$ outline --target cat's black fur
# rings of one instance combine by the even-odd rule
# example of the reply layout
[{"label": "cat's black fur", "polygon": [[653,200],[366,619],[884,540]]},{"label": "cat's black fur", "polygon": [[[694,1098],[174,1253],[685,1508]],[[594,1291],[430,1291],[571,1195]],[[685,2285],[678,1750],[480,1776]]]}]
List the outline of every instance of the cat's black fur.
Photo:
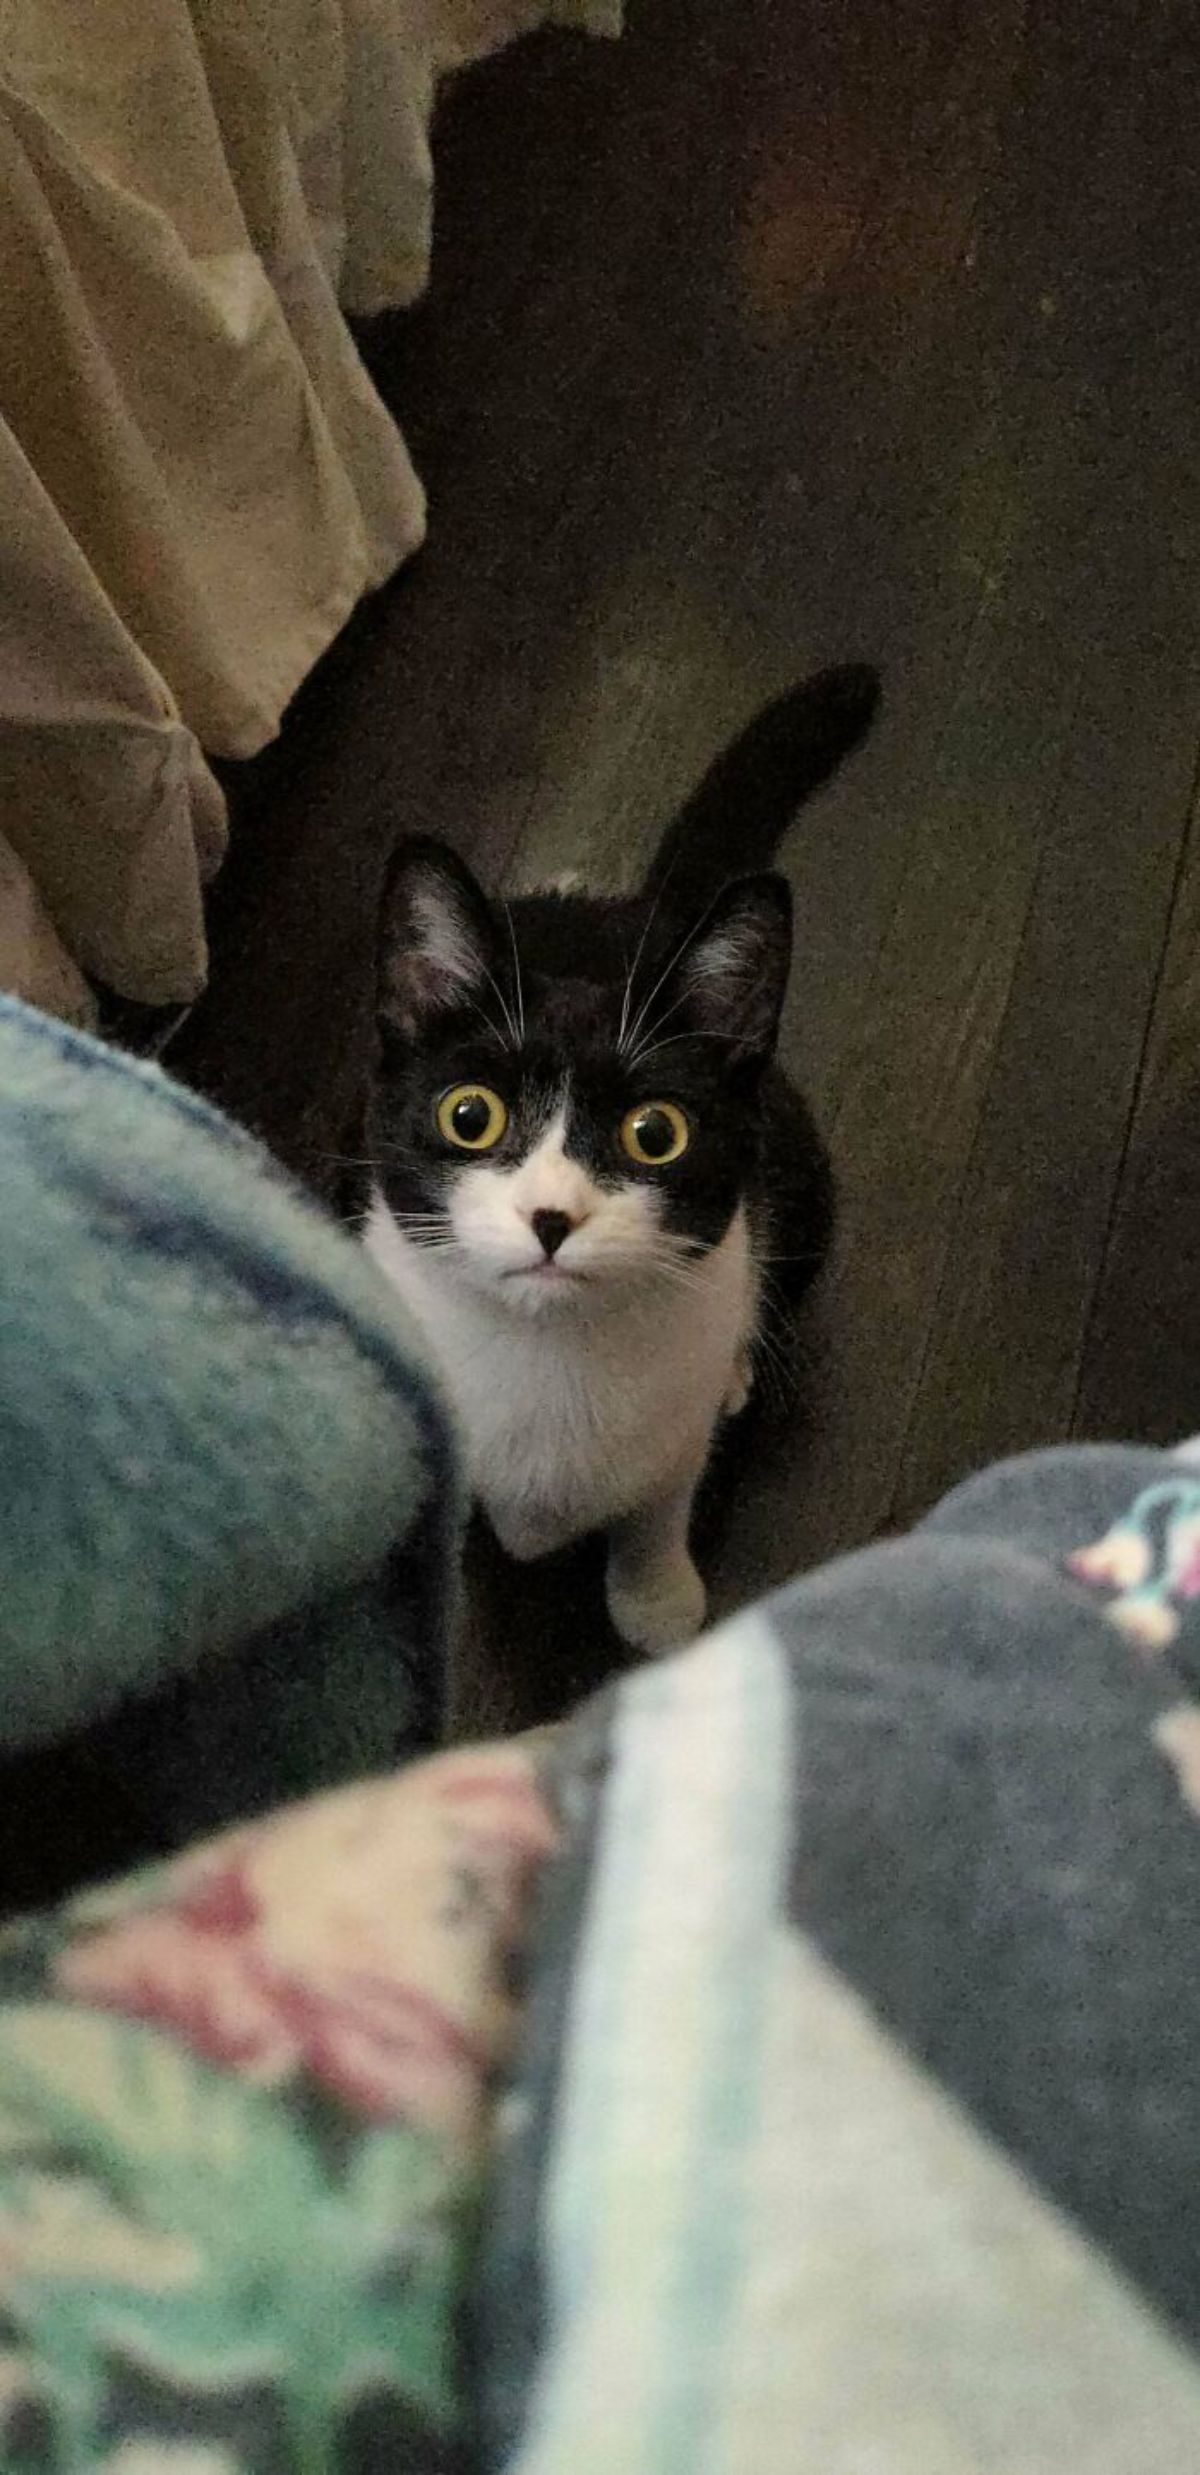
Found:
[{"label": "cat's black fur", "polygon": [[[372,1097],[368,1145],[386,1201],[396,1214],[438,1214],[446,1177],[463,1164],[440,1143],[433,1117],[438,1096],[451,1084],[476,1080],[500,1087],[512,1115],[497,1166],[528,1150],[569,1070],[572,1103],[567,1144],[601,1185],[644,1178],[659,1186],[663,1224],[702,1252],[720,1240],[741,1197],[748,1205],[758,1258],[787,1300],[798,1298],[826,1255],[832,1226],[833,1187],[828,1158],[805,1103],[773,1060],[791,953],[791,902],[785,879],[766,870],[796,810],[866,735],[878,700],[878,679],[866,666],[826,671],[772,703],[718,760],[663,838],[642,891],[626,899],[553,892],[492,904],[457,856],[439,844],[407,841],[395,855],[384,902],[380,976],[381,1067]],[[488,982],[460,1003],[432,968],[413,975],[414,904],[433,890],[485,961]],[[694,1131],[689,1150],[669,1171],[635,1165],[617,1148],[616,1129],[632,1104],[667,1094],[686,1109]],[[619,1040],[645,1009],[639,1038],[653,1053],[622,1057]],[[519,1057],[511,1054],[509,1025],[521,1019]],[[688,978],[707,955],[712,975]]]}]

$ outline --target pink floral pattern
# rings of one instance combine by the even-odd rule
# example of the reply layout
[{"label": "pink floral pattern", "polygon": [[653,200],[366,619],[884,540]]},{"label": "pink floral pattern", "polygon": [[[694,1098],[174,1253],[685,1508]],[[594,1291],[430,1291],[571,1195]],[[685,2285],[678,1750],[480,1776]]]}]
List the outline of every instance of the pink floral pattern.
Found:
[{"label": "pink floral pattern", "polygon": [[1192,1479],[1179,1476],[1144,1491],[1100,1540],[1069,1555],[1066,1568],[1087,1585],[1110,1593],[1106,1611],[1111,1621],[1148,1656],[1158,1656],[1178,1638],[1186,1607],[1200,1596],[1200,1489]]},{"label": "pink floral pattern", "polygon": [[[1200,1594],[1200,1488],[1192,1477],[1179,1474],[1143,1491],[1100,1540],[1068,1556],[1067,1569],[1090,1588],[1108,1593],[1105,1614],[1148,1662],[1171,1653]],[[1170,1765],[1182,1800],[1194,1815],[1200,1816],[1200,1710],[1191,1699],[1179,1701],[1157,1718],[1150,1730],[1152,1740]]]},{"label": "pink floral pattern", "polygon": [[353,1787],[231,1834],[182,1862],[155,1898],[72,1940],[56,1961],[58,1986],[71,1999],[156,2025],[207,2058],[274,2087],[306,2073],[356,2116],[382,2121],[400,2118],[458,2139],[479,2134],[486,2082],[506,2059],[515,2021],[508,1979],[521,1936],[532,1874],[555,1847],[555,1828],[526,1748],[512,1746],[449,1755],[394,1778]]}]

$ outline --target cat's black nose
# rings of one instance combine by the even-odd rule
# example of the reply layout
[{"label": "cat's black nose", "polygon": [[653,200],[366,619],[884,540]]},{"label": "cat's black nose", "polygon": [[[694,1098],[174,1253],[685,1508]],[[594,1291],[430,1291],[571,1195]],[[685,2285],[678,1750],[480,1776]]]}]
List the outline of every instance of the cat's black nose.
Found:
[{"label": "cat's black nose", "polygon": [[549,1260],[554,1257],[575,1225],[570,1216],[561,1210],[538,1209],[531,1216],[531,1227]]}]

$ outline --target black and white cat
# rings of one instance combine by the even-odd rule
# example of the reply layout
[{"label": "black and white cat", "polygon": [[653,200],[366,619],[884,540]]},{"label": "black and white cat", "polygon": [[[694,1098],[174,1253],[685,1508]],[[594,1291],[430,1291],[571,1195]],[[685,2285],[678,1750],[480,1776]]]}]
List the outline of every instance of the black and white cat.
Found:
[{"label": "black and white cat", "polygon": [[503,1546],[517,1559],[539,1557],[596,1528],[609,1533],[607,1603],[626,1644],[654,1654],[691,1638],[704,1623],[705,1590],[689,1553],[689,1514],[719,1423],[743,1409],[751,1390],[765,1281],[796,1297],[824,1260],[833,1216],[829,1164],[806,1107],[773,1061],[791,954],[790,889],[767,866],[796,807],[865,735],[878,697],[875,673],[850,666],[826,672],[771,704],[717,763],[665,836],[641,893],[623,899],[557,891],[492,902],[450,849],[420,840],[400,846],[385,889],[380,966],[380,1060],[367,1130],[374,1182],[364,1241],[420,1322],[457,1411],[473,1485]]}]

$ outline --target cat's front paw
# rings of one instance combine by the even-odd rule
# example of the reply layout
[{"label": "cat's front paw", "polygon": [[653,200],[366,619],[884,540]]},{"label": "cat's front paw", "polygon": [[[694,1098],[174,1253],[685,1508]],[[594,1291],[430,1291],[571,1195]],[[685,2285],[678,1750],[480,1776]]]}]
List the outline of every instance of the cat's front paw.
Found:
[{"label": "cat's front paw", "polygon": [[606,1593],[609,1612],[616,1631],[629,1647],[651,1657],[685,1646],[703,1629],[707,1604],[705,1587],[691,1559],[685,1556],[670,1563],[625,1573],[615,1558],[609,1565]]}]

